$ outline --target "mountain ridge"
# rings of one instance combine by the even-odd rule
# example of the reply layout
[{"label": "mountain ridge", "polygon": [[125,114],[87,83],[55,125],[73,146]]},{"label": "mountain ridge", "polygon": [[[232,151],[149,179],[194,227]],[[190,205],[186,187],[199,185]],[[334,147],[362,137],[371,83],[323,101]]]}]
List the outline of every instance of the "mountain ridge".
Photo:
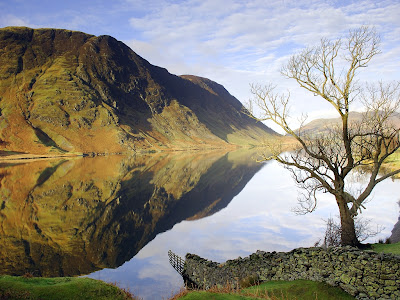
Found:
[{"label": "mountain ridge", "polygon": [[[301,128],[302,133],[307,133],[324,131],[330,129],[335,126],[341,126],[341,117],[335,117],[333,118],[321,118],[315,119],[303,125]],[[364,113],[355,111],[351,111],[349,114],[349,119],[350,125],[354,123],[355,124],[359,123],[365,117]],[[394,114],[389,117],[389,121],[394,125],[392,126],[400,127],[400,113],[395,112]],[[299,131],[299,129],[296,129],[295,132]]]},{"label": "mountain ridge", "polygon": [[37,154],[64,153],[112,153],[185,149],[190,148],[224,148],[255,145],[266,139],[279,137],[271,129],[241,113],[243,105],[221,85],[208,79],[191,75],[178,76],[169,73],[166,69],[152,65],[124,44],[110,36],[98,36],[62,29],[33,29],[25,27],[7,27],[0,29],[0,150]]}]

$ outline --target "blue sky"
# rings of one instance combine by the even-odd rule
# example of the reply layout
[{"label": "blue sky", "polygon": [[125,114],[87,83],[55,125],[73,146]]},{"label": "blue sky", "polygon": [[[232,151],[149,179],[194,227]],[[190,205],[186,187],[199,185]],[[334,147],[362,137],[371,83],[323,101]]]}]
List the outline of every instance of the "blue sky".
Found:
[{"label": "blue sky", "polygon": [[159,0],[73,1],[21,0],[8,1],[0,0],[0,27],[11,26],[18,26],[63,28],[81,31],[96,35],[110,35],[124,42],[140,55],[153,64],[167,68],[173,74],[191,74],[209,78],[225,86],[227,90],[244,103],[251,97],[249,84],[254,83],[274,82],[284,90],[289,89],[293,97],[292,111],[294,115],[299,115],[306,107],[311,119],[323,116],[330,116],[329,107],[297,88],[295,83],[281,77],[279,73],[280,68],[290,55],[307,46],[317,44],[322,37],[336,38],[343,36],[351,29],[364,25],[375,26],[382,39],[382,53],[370,65],[367,72],[360,74],[362,80],[400,80],[400,0],[381,1],[377,0],[344,1],[328,0],[321,1],[311,0],[247,0]]}]

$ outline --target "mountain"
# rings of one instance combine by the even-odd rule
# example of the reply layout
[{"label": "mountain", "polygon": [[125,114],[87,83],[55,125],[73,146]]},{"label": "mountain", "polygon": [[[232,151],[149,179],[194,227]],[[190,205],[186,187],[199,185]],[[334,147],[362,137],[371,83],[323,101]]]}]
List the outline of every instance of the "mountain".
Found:
[{"label": "mountain", "polygon": [[35,154],[68,153],[117,153],[131,151],[197,148],[223,148],[238,145],[253,145],[277,135],[273,130],[241,113],[242,104],[220,85],[208,79],[189,75],[181,77],[171,74],[165,69],[152,65],[121,42],[109,36],[95,36],[79,32],[57,29],[32,29],[24,27],[7,27],[0,30],[0,150]]},{"label": "mountain", "polygon": [[[326,130],[331,129],[337,126],[341,126],[341,118],[340,117],[336,118],[326,118],[316,119],[304,125],[301,129],[303,133],[322,132]],[[350,125],[353,123],[357,123],[362,122],[363,114],[359,112],[349,112],[349,119]],[[400,113],[395,113],[390,117],[390,121],[395,127],[400,128]]]}]

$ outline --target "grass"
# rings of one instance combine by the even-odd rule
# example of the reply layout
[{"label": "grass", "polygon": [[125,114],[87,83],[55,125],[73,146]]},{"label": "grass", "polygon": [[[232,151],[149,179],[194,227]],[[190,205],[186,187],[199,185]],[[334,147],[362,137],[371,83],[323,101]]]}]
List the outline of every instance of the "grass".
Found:
[{"label": "grass", "polygon": [[[387,169],[388,171],[392,171],[396,170],[400,168],[400,150],[397,150],[397,151],[387,158],[384,163],[382,167]],[[398,174],[393,177],[397,178],[400,178],[400,175]]]},{"label": "grass", "polygon": [[397,150],[397,151],[388,157],[385,161],[385,163],[392,163],[398,165],[396,166],[400,166],[400,150]]},{"label": "grass", "polygon": [[302,300],[315,299],[324,299],[328,300],[341,299],[355,299],[352,296],[337,287],[333,287],[325,283],[309,281],[307,280],[297,280],[292,282],[282,281],[272,281],[264,283],[259,286],[254,286],[246,289],[242,292],[249,293],[253,293],[262,297],[265,299],[283,299],[287,300],[292,299]]},{"label": "grass", "polygon": [[202,291],[195,291],[197,292],[192,292],[180,298],[171,298],[174,299],[197,300],[205,299],[214,300],[247,300],[258,299],[253,297],[248,297],[240,295],[221,293],[214,293]]},{"label": "grass", "polygon": [[88,278],[67,277],[55,278],[15,277],[11,276],[0,276],[0,299],[46,299],[50,300],[69,299],[126,299],[136,299],[128,292],[120,289],[114,285],[104,283],[104,282]]},{"label": "grass", "polygon": [[376,252],[392,253],[393,254],[400,255],[400,242],[392,244],[374,244],[372,245],[372,249]]},{"label": "grass", "polygon": [[219,289],[214,289],[210,292],[200,291],[194,291],[180,297],[172,299],[194,300],[207,299],[223,300],[250,299],[293,300],[298,300],[321,299],[327,300],[348,299],[355,299],[353,297],[337,287],[333,287],[325,283],[302,280],[290,281],[292,282],[282,281],[271,281],[263,283],[260,285],[243,289],[238,292],[227,288]]}]

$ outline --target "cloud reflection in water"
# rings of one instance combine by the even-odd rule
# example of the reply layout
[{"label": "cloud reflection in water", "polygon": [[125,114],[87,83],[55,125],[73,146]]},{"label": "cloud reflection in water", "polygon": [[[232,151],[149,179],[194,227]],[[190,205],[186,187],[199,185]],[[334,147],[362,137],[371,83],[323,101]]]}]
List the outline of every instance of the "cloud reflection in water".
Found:
[{"label": "cloud reflection in water", "polygon": [[[287,251],[297,247],[307,247],[311,246],[322,237],[325,227],[325,219],[338,216],[338,209],[332,196],[323,193],[319,198],[318,208],[314,213],[301,216],[295,214],[291,209],[295,207],[298,191],[294,184],[289,172],[274,162],[269,162],[249,181],[245,187],[230,203],[227,207],[211,216],[193,221],[183,221],[177,224],[170,230],[160,234],[143,248],[136,256],[115,270],[105,269],[92,274],[91,277],[111,282],[116,282],[123,287],[129,287],[132,292],[145,299],[158,299],[162,297],[168,298],[173,291],[178,291],[183,282],[178,273],[169,265],[167,254],[169,249],[183,257],[187,253],[195,253],[206,258],[221,262],[240,256],[244,257],[258,250],[271,251]],[[365,242],[375,242],[380,238],[388,237],[393,226],[396,222],[399,214],[397,203],[398,197],[396,193],[400,190],[400,181],[387,180],[377,185],[371,201],[365,205],[367,209],[360,215],[365,219],[371,219],[372,227],[376,224],[386,227],[378,236]]]}]

